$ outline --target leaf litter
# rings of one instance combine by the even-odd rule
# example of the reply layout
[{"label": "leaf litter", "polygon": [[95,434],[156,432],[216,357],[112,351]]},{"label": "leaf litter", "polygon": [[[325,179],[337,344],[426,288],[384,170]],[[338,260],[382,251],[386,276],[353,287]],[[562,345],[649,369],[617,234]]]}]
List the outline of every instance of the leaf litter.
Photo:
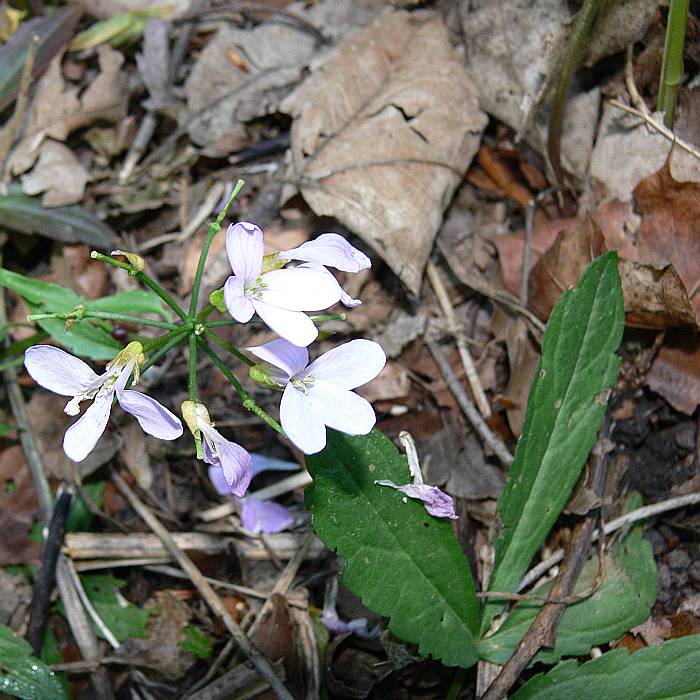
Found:
[{"label": "leaf litter", "polygon": [[[450,298],[491,408],[490,428],[512,446],[519,435],[545,321],[563,290],[575,284],[588,262],[608,250],[619,250],[627,329],[616,447],[620,473],[608,508],[619,508],[629,484],[656,500],[694,483],[700,374],[697,213],[698,161],[635,117],[608,104],[608,96],[624,97],[620,50],[638,41],[633,70],[646,102],[653,103],[663,24],[654,1],[621,2],[599,23],[568,101],[562,136],[563,165],[578,184],[569,211],[558,210],[555,196],[542,197],[534,212],[531,243],[525,243],[529,202],[552,185],[544,159],[549,102],[573,23],[570,4],[548,0],[542,13],[519,1],[506,13],[494,3],[458,3],[451,11],[401,2],[267,2],[255,7],[211,8],[178,3],[172,16],[144,21],[118,51],[102,41],[93,49],[65,53],[67,43],[97,20],[149,9],[140,1],[87,1],[83,21],[66,11],[26,20],[0,50],[0,65],[15,66],[0,86],[7,105],[15,99],[30,27],[39,31],[41,45],[22,129],[11,150],[9,190],[0,194],[4,225],[15,232],[2,245],[7,268],[67,285],[89,300],[128,284],[120,274],[101,279],[66,261],[76,254],[60,241],[93,246],[141,251],[150,270],[177,296],[188,296],[207,218],[196,223],[213,185],[244,177],[248,183],[237,217],[267,218],[274,249],[294,248],[326,231],[339,231],[372,256],[373,268],[349,281],[364,304],[348,314],[349,325],[331,321],[324,351],[344,342],[349,331],[380,339],[392,359],[379,380],[364,391],[380,415],[380,427],[394,437],[407,426],[414,434],[430,480],[456,497],[462,518],[454,525],[466,550],[489,543],[504,472],[475,434],[466,432],[460,409],[425,344],[426,332],[439,332],[458,382],[466,384],[461,362],[422,272],[429,258],[444,271]],[[116,461],[130,471],[172,533],[214,537],[217,555],[191,551],[203,573],[225,584],[255,586],[266,595],[280,581],[280,568],[298,549],[305,523],[298,490],[277,496],[297,517],[291,533],[253,538],[240,534],[238,515],[205,523],[196,516],[221,502],[184,442],[162,447],[124,424],[110,431],[90,462],[78,465],[80,480],[108,479],[104,499],[95,504],[94,535],[116,537],[101,566],[108,567],[123,527],[138,532],[139,524],[108,478]],[[298,693],[323,685],[356,696],[419,685],[444,698],[453,674],[437,664],[413,663],[409,651],[386,637],[370,643],[353,635],[332,642],[327,671],[322,662],[326,632],[316,621],[323,594],[312,576],[332,577],[338,564],[316,544],[302,564],[302,583],[275,597],[256,638],[272,657],[278,657]],[[174,679],[190,688],[207,673],[186,640],[204,639],[218,656],[228,637],[172,566],[152,556],[145,564],[119,565],[125,599],[149,611],[147,639],[129,638],[120,652],[152,679]],[[677,551],[697,565],[687,514],[670,524],[661,520],[650,528],[663,585],[658,598],[668,612],[634,628],[635,644],[656,644],[673,624],[680,635],[697,632],[697,607],[692,602],[700,581],[665,563]],[[2,563],[35,563],[41,549],[28,537],[39,511],[20,449],[11,433],[1,438],[6,527]],[[296,456],[249,421],[222,390],[222,383],[201,366],[202,392],[216,409],[217,423],[272,457],[288,461]],[[36,392],[29,403],[30,420],[53,485],[76,476],[57,447],[65,420],[59,404]],[[188,363],[175,356],[150,372],[149,390],[177,407]],[[683,84],[674,133],[697,145],[698,90]],[[259,597],[218,591],[234,615],[260,610]],[[225,338],[242,346],[264,344],[271,336],[221,329]],[[215,287],[224,238],[216,241],[205,282]],[[11,321],[23,323],[27,308],[11,297]],[[18,595],[11,625],[22,626],[26,600]],[[180,37],[191,30],[181,62],[172,70]],[[12,342],[27,339],[36,329],[22,327],[8,334]],[[530,253],[527,297],[521,283],[525,249]],[[149,113],[158,124],[146,138],[138,132]],[[276,485],[279,477],[256,476],[256,489]],[[129,156],[137,162],[128,179],[118,177]],[[349,619],[370,614],[355,598]],[[127,326],[108,329],[116,340],[135,330]],[[565,528],[554,527],[551,545],[568,536]],[[44,236],[59,241],[50,256]],[[384,663],[381,673],[364,671]]]}]

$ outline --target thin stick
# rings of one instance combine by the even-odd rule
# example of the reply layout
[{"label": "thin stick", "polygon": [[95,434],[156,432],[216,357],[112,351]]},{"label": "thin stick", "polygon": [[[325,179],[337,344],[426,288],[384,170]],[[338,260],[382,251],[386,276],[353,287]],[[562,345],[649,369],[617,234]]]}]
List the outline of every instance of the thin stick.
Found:
[{"label": "thin stick", "polygon": [[[606,536],[611,534],[625,526],[665,512],[700,503],[700,492],[672,498],[631,511],[605,524],[603,531]],[[564,554],[563,549],[559,549],[552,555],[538,564],[529,571],[520,583],[517,590],[521,591],[528,587],[542,576],[550,569],[562,561]],[[600,534],[598,529],[593,533],[592,541],[597,540]]]},{"label": "thin stick", "polygon": [[492,413],[486,396],[480,381],[474,362],[456,318],[454,309],[437,267],[429,260],[426,267],[427,275],[440,305],[448,326],[448,330],[454,337],[464,369],[477,405],[483,417],[488,420]]},{"label": "thin stick", "polygon": [[514,459],[503,442],[494,435],[471,400],[467,397],[466,393],[455,376],[444,354],[435,340],[426,335],[426,343],[434,359],[450,390],[470,422],[486,444],[494,453],[504,466],[509,466]]},{"label": "thin stick", "polygon": [[105,639],[116,651],[120,646],[119,642],[101,618],[94,608],[85,591],[79,576],[71,559],[66,557],[66,569],[70,576],[73,585],[85,609]]},{"label": "thin stick", "polygon": [[221,620],[240,648],[251,661],[281,700],[294,700],[292,696],[277,676],[267,660],[251,643],[240,627],[230,615],[218,596],[192,561],[177,545],[170,533],[151,512],[119,475],[115,471],[112,478],[119,491],[126,497],[132,507],[161,540],[164,546],[188,575],[202,597],[212,610]]},{"label": "thin stick", "polygon": [[610,99],[609,104],[619,109],[642,119],[650,126],[678,147],[687,152],[696,158],[700,159],[700,151],[686,141],[676,136],[672,130],[656,120],[653,116],[645,114],[641,111],[631,106],[614,99]]}]

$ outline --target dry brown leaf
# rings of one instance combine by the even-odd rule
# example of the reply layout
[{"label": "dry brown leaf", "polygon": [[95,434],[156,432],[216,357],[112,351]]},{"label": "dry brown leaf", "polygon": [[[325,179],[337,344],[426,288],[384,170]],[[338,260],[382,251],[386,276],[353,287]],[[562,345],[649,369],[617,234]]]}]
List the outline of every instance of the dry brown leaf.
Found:
[{"label": "dry brown leaf", "polygon": [[316,214],[336,217],[375,249],[414,294],[418,294],[423,270],[446,206],[478,146],[487,117],[479,110],[476,91],[465,71],[462,59],[452,47],[443,20],[432,14],[411,14],[401,11],[380,18],[366,29],[341,43],[326,62],[316,69],[282,104],[282,109],[295,117],[292,129],[292,177]]},{"label": "dry brown leaf", "polygon": [[650,389],[664,397],[675,409],[691,416],[700,403],[700,336],[684,333],[666,337],[664,345],[658,353],[646,378],[646,382]]},{"label": "dry brown leaf", "polygon": [[27,171],[33,164],[38,154],[36,142],[40,134],[63,142],[73,130],[101,120],[115,123],[126,116],[128,103],[128,78],[121,70],[124,59],[122,54],[106,45],[97,48],[100,72],[90,83],[81,96],[78,87],[68,85],[63,78],[61,67],[61,55],[55,56],[44,75],[39,81],[28,128],[22,140],[15,149],[12,156],[12,170],[16,175]]},{"label": "dry brown leaf", "polygon": [[[197,144],[208,146],[210,155],[226,155],[229,151],[221,151],[214,148],[218,143],[225,147],[226,137],[239,123],[277,111],[280,101],[301,78],[303,68],[311,57],[315,47],[314,37],[293,24],[266,22],[249,31],[222,27],[204,49],[195,63],[184,86],[188,109],[183,114],[190,137]],[[232,63],[229,57],[231,49],[248,61],[245,69]]]},{"label": "dry brown leaf", "polygon": [[43,192],[42,207],[59,207],[77,203],[82,201],[89,174],[74,154],[72,150],[57,141],[47,140],[41,145],[38,161],[30,172],[21,178],[24,193],[32,196]]}]

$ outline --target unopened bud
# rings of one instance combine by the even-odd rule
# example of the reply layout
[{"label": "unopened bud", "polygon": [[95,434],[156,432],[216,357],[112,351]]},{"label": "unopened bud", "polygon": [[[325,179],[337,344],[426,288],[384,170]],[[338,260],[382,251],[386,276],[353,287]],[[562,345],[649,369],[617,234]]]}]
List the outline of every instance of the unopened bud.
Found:
[{"label": "unopened bud", "polygon": [[145,262],[143,258],[137,254],[130,252],[117,249],[112,251],[110,255],[115,256],[119,255],[124,256],[137,272],[142,272],[145,267]]},{"label": "unopened bud", "polygon": [[284,385],[278,381],[275,380],[274,375],[279,375],[280,370],[271,364],[266,362],[262,362],[250,367],[248,371],[251,378],[260,385],[266,388],[280,391],[284,389]]},{"label": "unopened bud", "polygon": [[278,253],[272,253],[274,254],[269,254],[263,257],[261,275],[271,271],[283,268],[290,260],[278,257]]},{"label": "unopened bud", "polygon": [[225,304],[224,293],[223,288],[212,291],[209,297],[209,303],[213,306],[219,311],[223,313],[227,313],[227,308]]},{"label": "unopened bud", "polygon": [[200,423],[203,422],[208,425],[213,426],[210,417],[206,408],[203,404],[186,400],[181,405],[181,412],[186,423],[192,434],[196,436],[199,430]]}]

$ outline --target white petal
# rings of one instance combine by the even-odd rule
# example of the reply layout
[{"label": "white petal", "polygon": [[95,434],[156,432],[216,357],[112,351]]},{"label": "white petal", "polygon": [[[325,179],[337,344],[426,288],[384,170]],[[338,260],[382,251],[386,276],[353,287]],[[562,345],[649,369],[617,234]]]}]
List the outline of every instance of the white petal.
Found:
[{"label": "white petal", "polygon": [[340,388],[330,383],[316,380],[309,391],[308,397],[314,410],[328,427],[353,435],[363,435],[370,432],[376,421],[374,410],[368,401],[353,392]]},{"label": "white petal", "polygon": [[302,312],[292,311],[269,305],[257,300],[253,300],[254,309],[265,323],[277,334],[291,343],[300,347],[306,347],[318,337],[318,330],[309,317]]},{"label": "white petal", "polygon": [[67,456],[75,462],[79,462],[85,459],[94,448],[106,427],[110,414],[113,396],[113,391],[97,397],[81,418],[68,428],[64,436],[63,447]]},{"label": "white petal", "polygon": [[374,379],[382,370],[386,362],[386,356],[380,345],[376,342],[363,339],[357,339],[333,348],[315,360],[308,368],[308,372],[313,374],[316,379],[331,382],[338,388],[347,389],[354,389]]},{"label": "white petal", "polygon": [[283,428],[291,441],[306,454],[313,454],[322,450],[326,443],[326,433],[324,424],[313,408],[307,396],[289,384],[283,394],[280,407],[280,420]]},{"label": "white petal", "polygon": [[136,418],[144,432],[164,440],[175,440],[183,434],[183,427],[178,417],[153,398],[136,391],[117,391],[117,397],[122,409]]},{"label": "white petal", "polygon": [[353,298],[342,289],[341,299],[340,300],[342,304],[348,308],[354,308],[362,304],[362,300]]},{"label": "white petal", "polygon": [[224,286],[224,298],[227,309],[234,319],[242,323],[249,321],[255,311],[250,300],[244,293],[244,281],[242,277],[229,276]]},{"label": "white petal", "polygon": [[315,311],[327,309],[339,301],[342,294],[342,289],[331,273],[325,270],[303,266],[299,267],[275,270],[264,275],[263,280],[265,287],[262,291],[260,299],[265,303],[294,311]]},{"label": "white petal", "polygon": [[235,275],[240,277],[245,281],[253,280],[260,275],[262,268],[262,262],[264,253],[263,234],[261,230],[253,224],[245,222],[240,222],[229,227],[226,234],[226,249],[228,258]]},{"label": "white petal", "polygon": [[356,273],[363,269],[371,267],[371,260],[363,253],[353,246],[339,234],[333,233],[319,235],[315,240],[306,242],[297,248],[286,251],[282,251],[279,255],[285,259],[309,261],[333,267],[340,270]]},{"label": "white petal", "polygon": [[249,351],[262,360],[271,364],[285,372],[288,378],[290,378],[305,368],[309,360],[308,350],[304,347],[299,347],[282,338],[278,338],[260,346],[248,348]]},{"label": "white petal", "polygon": [[36,345],[27,349],[25,353],[25,367],[32,378],[43,387],[58,394],[66,396],[74,396],[81,393],[99,379],[98,375],[83,361],[64,351],[49,345]]}]

